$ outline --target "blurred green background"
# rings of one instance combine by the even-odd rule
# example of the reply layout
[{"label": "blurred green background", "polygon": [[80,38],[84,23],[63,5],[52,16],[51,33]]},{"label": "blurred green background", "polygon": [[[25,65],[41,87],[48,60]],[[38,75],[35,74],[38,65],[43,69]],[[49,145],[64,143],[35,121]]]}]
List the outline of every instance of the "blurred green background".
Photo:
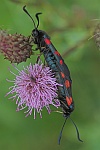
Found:
[{"label": "blurred green background", "polygon": [[[43,14],[40,18],[40,24],[39,29],[44,30],[50,35],[55,46],[62,55],[67,65],[69,66],[73,83],[73,96],[75,103],[75,109],[71,116],[77,125],[79,129],[81,137],[84,142],[82,143],[77,140],[75,128],[74,127],[70,120],[68,120],[63,131],[63,134],[60,147],[57,142],[57,141],[64,119],[61,114],[57,113],[51,113],[50,116],[44,108],[43,112],[43,117],[41,120],[38,114],[36,120],[33,119],[33,116],[25,117],[24,111],[16,112],[16,104],[10,100],[5,95],[9,90],[9,86],[13,85],[5,80],[8,79],[14,79],[14,76],[9,73],[8,67],[14,70],[9,61],[5,60],[2,54],[0,54],[0,120],[0,150],[38,150],[64,150],[68,149],[73,150],[100,150],[100,52],[93,38],[89,40],[87,39],[92,36],[94,30],[99,21],[94,21],[93,18],[100,19],[100,0],[90,0],[92,1],[82,0],[44,0],[0,0],[0,28],[6,29],[11,33],[20,33],[27,36],[30,35],[33,28],[32,22],[28,16],[23,12],[22,7],[26,5],[29,12],[35,18],[34,16],[36,12],[42,12]],[[18,69],[22,69],[22,66],[30,63],[31,62],[35,64],[36,56],[32,56],[26,63],[22,63],[18,65]],[[82,41],[80,45],[80,41]]]}]

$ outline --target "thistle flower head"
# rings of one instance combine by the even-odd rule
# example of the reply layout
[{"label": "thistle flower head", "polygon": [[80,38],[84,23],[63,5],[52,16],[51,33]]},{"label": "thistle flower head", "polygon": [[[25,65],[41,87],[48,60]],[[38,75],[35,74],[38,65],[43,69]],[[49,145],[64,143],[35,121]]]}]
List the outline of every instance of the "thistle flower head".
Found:
[{"label": "thistle flower head", "polygon": [[56,107],[59,107],[60,105],[60,103],[58,99],[57,98],[58,94],[57,93],[58,86],[63,86],[56,82],[56,78],[55,78],[53,73],[52,72],[49,67],[47,67],[42,64],[37,64],[33,65],[31,64],[25,68],[23,66],[23,70],[21,71],[16,68],[18,72],[18,75],[15,75],[13,72],[9,71],[12,73],[17,77],[13,80],[14,84],[11,88],[10,86],[10,92],[7,93],[7,95],[12,94],[16,94],[13,96],[9,98],[15,100],[16,100],[17,107],[17,111],[21,110],[25,108],[29,109],[24,113],[27,113],[26,117],[27,116],[32,114],[32,110],[34,109],[34,118],[36,118],[36,113],[37,111],[40,115],[41,118],[42,116],[42,114],[41,114],[43,107],[47,107],[46,108],[49,114],[51,112],[50,109],[50,105],[52,105]]},{"label": "thistle flower head", "polygon": [[30,38],[28,37],[26,37],[20,34],[16,34],[18,33],[12,35],[7,33],[6,31],[0,30],[0,52],[3,53],[4,57],[5,55],[5,59],[9,59],[8,60],[12,62],[10,63],[19,63],[24,61],[32,55],[32,45],[30,43]]}]

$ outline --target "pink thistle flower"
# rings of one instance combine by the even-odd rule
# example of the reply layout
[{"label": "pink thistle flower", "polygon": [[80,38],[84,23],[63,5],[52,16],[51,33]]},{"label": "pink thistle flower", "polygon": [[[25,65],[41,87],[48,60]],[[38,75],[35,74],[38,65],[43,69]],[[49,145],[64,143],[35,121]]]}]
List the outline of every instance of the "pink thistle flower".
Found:
[{"label": "pink thistle flower", "polygon": [[8,99],[11,99],[16,100],[17,107],[17,111],[22,110],[26,108],[28,108],[28,110],[24,112],[28,114],[25,116],[27,116],[32,114],[32,110],[34,110],[34,120],[36,117],[36,112],[40,114],[40,117],[42,117],[42,111],[43,107],[46,107],[47,110],[50,115],[51,110],[50,109],[50,105],[52,105],[58,108],[60,105],[60,103],[58,99],[57,100],[58,93],[57,95],[58,86],[63,86],[59,84],[58,84],[56,80],[55,76],[52,72],[49,67],[45,66],[42,64],[37,64],[33,65],[31,64],[25,68],[23,66],[23,70],[22,71],[18,70],[15,66],[15,68],[18,72],[18,75],[17,75],[10,71],[10,72],[16,76],[16,78],[12,81],[7,80],[12,83],[13,81],[14,85],[8,89],[12,89],[6,95],[6,96],[10,94],[16,94]]}]

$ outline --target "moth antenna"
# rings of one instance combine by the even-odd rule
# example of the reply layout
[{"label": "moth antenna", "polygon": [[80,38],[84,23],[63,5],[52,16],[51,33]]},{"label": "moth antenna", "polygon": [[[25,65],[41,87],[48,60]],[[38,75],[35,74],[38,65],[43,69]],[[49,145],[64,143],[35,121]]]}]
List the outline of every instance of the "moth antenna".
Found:
[{"label": "moth antenna", "polygon": [[34,25],[35,29],[37,29],[39,25],[39,19],[38,15],[43,14],[41,13],[36,13],[36,16],[35,14],[38,24],[37,22],[37,26],[36,26],[34,21],[32,17],[26,9],[26,5],[22,7],[24,8],[23,9],[26,14],[30,17]]},{"label": "moth antenna", "polygon": [[77,137],[80,142],[84,142],[80,139],[80,135],[77,127],[73,120],[70,118],[70,115],[69,117],[71,121],[75,127],[77,133]]},{"label": "moth antenna", "polygon": [[75,127],[77,133],[77,137],[80,142],[84,142],[80,139],[80,135],[77,127],[73,120],[69,117],[71,116],[66,117],[66,118],[61,129],[58,140],[58,144],[60,145],[60,143],[62,135],[63,130],[65,125],[68,118],[70,118],[71,121]]},{"label": "moth antenna", "polygon": [[39,23],[39,19],[38,15],[42,14],[43,13],[36,13],[36,15],[35,15],[38,22],[37,25],[36,29],[37,27],[38,29]]},{"label": "moth antenna", "polygon": [[26,14],[30,17],[34,25],[35,29],[37,29],[35,23],[33,19],[29,13],[26,9],[26,5],[22,7],[24,8],[23,9]]},{"label": "moth antenna", "polygon": [[58,140],[58,144],[60,145],[60,143],[62,135],[63,130],[67,120],[67,118],[66,118],[61,129]]}]

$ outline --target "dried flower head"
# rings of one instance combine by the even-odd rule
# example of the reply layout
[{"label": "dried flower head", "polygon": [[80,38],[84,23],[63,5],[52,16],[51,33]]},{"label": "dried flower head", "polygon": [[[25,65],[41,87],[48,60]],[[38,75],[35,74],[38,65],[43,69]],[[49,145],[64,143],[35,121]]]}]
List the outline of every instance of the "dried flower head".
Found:
[{"label": "dried flower head", "polygon": [[100,50],[100,23],[98,24],[97,25],[94,32],[94,39],[96,43],[96,44],[99,48]]},{"label": "dried flower head", "polygon": [[[16,100],[16,104],[18,105],[17,110],[17,111],[21,110],[25,108],[29,108],[28,109],[25,113],[27,113],[26,117],[27,116],[32,114],[32,110],[34,109],[34,120],[36,117],[36,113],[37,111],[40,115],[41,118],[42,116],[41,112],[43,108],[43,107],[47,107],[46,108],[49,114],[51,112],[50,110],[50,106],[48,105],[54,105],[52,106],[59,107],[60,105],[60,103],[58,99],[57,100],[58,93],[57,95],[58,86],[63,86],[56,82],[56,78],[55,78],[53,73],[52,72],[49,67],[47,67],[42,64],[37,64],[33,65],[31,64],[25,68],[23,66],[23,70],[21,71],[19,70],[15,67],[18,71],[18,75],[15,75],[13,72],[9,71],[12,73],[17,77],[13,80],[14,84],[11,88],[10,86],[11,91],[7,93],[7,95],[12,94],[16,94],[8,99],[11,99]],[[10,82],[12,82],[11,80]]]},{"label": "dried flower head", "polygon": [[4,57],[5,55],[5,59],[9,59],[8,60],[12,62],[10,63],[19,63],[25,61],[26,61],[27,58],[31,58],[30,57],[32,54],[32,45],[30,43],[30,38],[28,37],[26,37],[20,34],[16,34],[18,33],[12,35],[7,33],[6,31],[0,30],[0,52],[3,53]]}]

